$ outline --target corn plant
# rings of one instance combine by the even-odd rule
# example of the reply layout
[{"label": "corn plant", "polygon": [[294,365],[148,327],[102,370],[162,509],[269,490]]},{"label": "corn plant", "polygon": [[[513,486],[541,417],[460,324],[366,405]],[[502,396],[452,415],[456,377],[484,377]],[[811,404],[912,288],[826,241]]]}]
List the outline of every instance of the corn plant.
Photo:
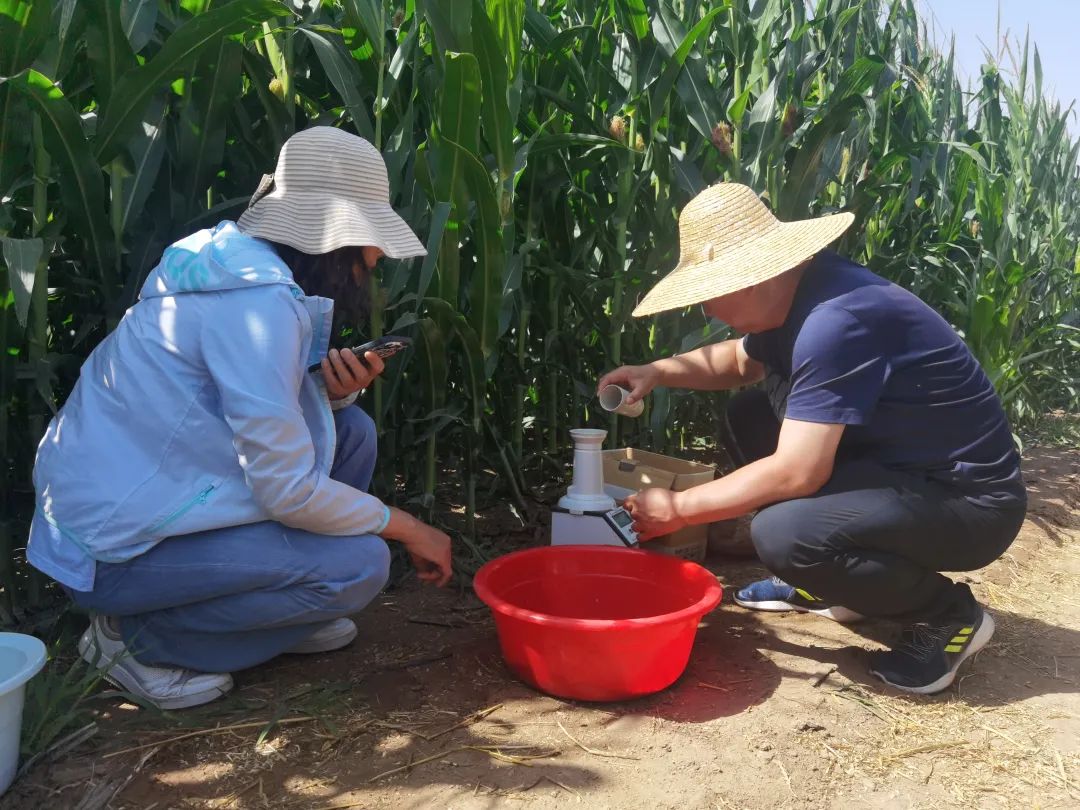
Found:
[{"label": "corn plant", "polygon": [[952,56],[927,48],[913,0],[711,0],[0,0],[0,234],[5,272],[0,273],[0,504],[0,621],[10,623],[48,598],[42,582],[19,561],[33,504],[30,476],[35,444],[93,346],[120,320],[169,241],[238,214],[289,134],[315,124],[343,127],[376,143],[389,165],[392,200],[428,246],[424,259],[387,264],[374,281],[375,314],[358,334],[408,333],[417,339],[416,355],[391,368],[362,401],[379,423],[382,455],[377,493],[445,522],[447,502],[464,506],[465,521],[451,526],[481,556],[472,517],[495,499],[509,499],[524,516],[565,472],[567,430],[587,423],[609,428],[609,444],[642,444],[664,452],[712,442],[721,401],[715,396],[656,391],[642,420],[616,422],[596,412],[591,391],[604,368],[684,351],[728,334],[695,309],[637,322],[628,316],[639,296],[678,260],[677,213],[701,188],[724,179],[751,184],[786,219],[850,209],[857,219],[840,248],[923,297],[962,333],[994,381],[1019,426],[1032,426],[1047,409],[1078,406],[1078,149],[1067,128],[1073,112],[1045,100],[1037,48],[1023,43],[1013,66],[988,63],[972,88],[957,80]]}]

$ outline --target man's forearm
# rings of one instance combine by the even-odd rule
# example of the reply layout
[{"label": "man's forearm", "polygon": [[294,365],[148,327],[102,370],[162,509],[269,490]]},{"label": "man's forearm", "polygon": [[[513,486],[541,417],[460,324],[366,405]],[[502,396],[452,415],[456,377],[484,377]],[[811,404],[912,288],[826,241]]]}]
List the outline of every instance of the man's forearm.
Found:
[{"label": "man's forearm", "polygon": [[739,469],[717,480],[697,486],[676,494],[676,511],[689,524],[704,524],[740,516],[768,504],[809,496],[819,489],[822,482],[785,463],[777,456],[769,456]]},{"label": "man's forearm", "polygon": [[708,345],[681,355],[655,361],[651,364],[660,372],[662,385],[666,387],[713,391],[733,389],[752,383],[754,379],[748,378],[747,370],[740,367],[736,346],[737,341],[730,340],[721,343]]}]

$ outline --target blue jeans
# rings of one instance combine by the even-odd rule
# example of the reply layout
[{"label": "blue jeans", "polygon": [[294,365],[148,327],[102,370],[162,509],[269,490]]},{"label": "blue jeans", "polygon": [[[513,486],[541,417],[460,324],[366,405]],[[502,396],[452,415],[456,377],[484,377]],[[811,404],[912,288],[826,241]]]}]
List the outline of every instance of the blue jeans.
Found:
[{"label": "blue jeans", "polygon": [[[288,650],[327,622],[360,611],[383,589],[389,575],[390,551],[380,536],[324,536],[269,521],[167,538],[145,554],[123,563],[98,563],[94,591],[69,593],[79,607],[118,617],[123,638],[137,660],[148,665],[182,667],[204,672],[228,672],[260,664]],[[364,491],[370,483],[378,450],[374,422],[359,407],[351,406],[335,412],[337,447],[330,477]]]}]

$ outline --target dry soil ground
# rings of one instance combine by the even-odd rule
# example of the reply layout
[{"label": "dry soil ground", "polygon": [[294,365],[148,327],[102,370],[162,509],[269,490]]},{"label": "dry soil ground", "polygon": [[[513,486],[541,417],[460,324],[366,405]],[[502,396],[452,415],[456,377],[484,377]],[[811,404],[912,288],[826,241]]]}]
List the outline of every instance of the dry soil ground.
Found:
[{"label": "dry soil ground", "polygon": [[[1031,517],[1010,552],[994,565],[967,578],[998,620],[998,634],[949,691],[933,698],[908,698],[879,687],[865,673],[865,652],[892,638],[896,628],[873,622],[846,628],[815,616],[751,614],[725,602],[703,622],[688,672],[673,688],[646,700],[616,705],[582,705],[545,697],[515,682],[504,670],[487,613],[469,592],[430,592],[410,585],[388,593],[359,618],[361,640],[340,653],[312,658],[290,657],[239,675],[236,696],[205,709],[164,718],[104,695],[97,735],[76,749],[33,768],[0,804],[0,808],[514,808],[753,808],[1080,807],[1080,451],[1035,450],[1028,455]],[[760,575],[756,564],[715,560],[709,565],[728,586]],[[271,717],[285,721],[264,737],[260,730]]]}]

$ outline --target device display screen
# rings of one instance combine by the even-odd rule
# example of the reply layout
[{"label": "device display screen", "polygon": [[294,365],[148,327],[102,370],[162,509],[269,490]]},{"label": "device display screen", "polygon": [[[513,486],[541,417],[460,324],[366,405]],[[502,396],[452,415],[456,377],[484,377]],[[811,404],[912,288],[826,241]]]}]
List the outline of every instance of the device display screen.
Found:
[{"label": "device display screen", "polygon": [[629,514],[624,510],[620,510],[613,513],[611,516],[616,525],[622,528],[630,526],[633,521]]}]

